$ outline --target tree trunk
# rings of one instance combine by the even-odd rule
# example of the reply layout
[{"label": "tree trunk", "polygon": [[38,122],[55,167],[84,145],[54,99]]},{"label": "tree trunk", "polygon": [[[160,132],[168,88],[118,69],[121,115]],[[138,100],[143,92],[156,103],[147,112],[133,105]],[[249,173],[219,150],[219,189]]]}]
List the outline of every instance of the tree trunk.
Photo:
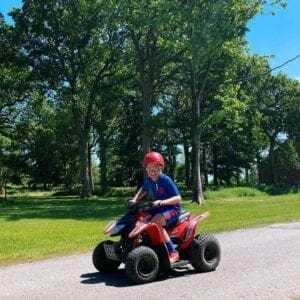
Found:
[{"label": "tree trunk", "polygon": [[4,197],[6,192],[5,190],[3,176],[3,172],[1,168],[0,171],[0,196],[4,195]]},{"label": "tree trunk", "polygon": [[189,188],[191,187],[191,164],[190,157],[189,146],[186,144],[184,144],[184,148],[185,164],[185,183],[188,189]]},{"label": "tree trunk", "polygon": [[92,145],[88,143],[88,173],[89,175],[90,189],[92,193],[94,190],[94,183],[92,169]]},{"label": "tree trunk", "polygon": [[99,141],[100,153],[99,151],[100,161],[100,183],[101,189],[105,190],[107,187],[107,182],[108,184],[107,177],[107,165],[106,148],[106,144],[104,140],[103,136],[100,135]]},{"label": "tree trunk", "polygon": [[225,170],[225,175],[226,179],[225,177],[226,184],[227,186],[231,186],[231,176],[230,169],[228,165],[226,165]]},{"label": "tree trunk", "polygon": [[143,90],[143,108],[142,110],[143,114],[142,133],[143,153],[145,154],[150,151],[151,151],[151,138],[150,134],[151,122],[151,97],[149,92],[148,92],[146,87],[144,87]]},{"label": "tree trunk", "polygon": [[262,184],[261,180],[260,171],[261,165],[261,161],[259,153],[257,153],[256,156],[256,167],[258,174],[258,185],[261,185]]},{"label": "tree trunk", "polygon": [[81,198],[87,198],[91,197],[91,188],[89,172],[88,161],[88,135],[87,133],[83,131],[80,135],[79,142],[79,152],[80,168],[80,172],[82,185],[81,194]]},{"label": "tree trunk", "polygon": [[204,147],[202,151],[203,162],[203,166],[202,170],[204,174],[204,190],[208,185],[208,170],[207,163],[206,154],[206,150]]},{"label": "tree trunk", "polygon": [[214,144],[212,147],[212,151],[213,159],[212,157],[213,169],[213,182],[214,186],[218,186],[218,174],[217,157],[217,146]]},{"label": "tree trunk", "polygon": [[201,176],[200,161],[200,133],[201,135],[200,128],[200,95],[197,96],[195,84],[195,74],[191,67],[191,74],[192,104],[192,160],[193,164],[192,169],[193,193],[193,197],[192,202],[195,202],[199,204],[203,204],[204,200],[202,188]]},{"label": "tree trunk", "polygon": [[[149,79],[152,77],[149,73],[151,73],[150,68],[147,70],[145,55],[144,51],[139,42],[139,37],[134,33],[132,33],[131,36],[133,40],[135,46],[136,52],[137,65],[137,70],[139,74],[140,88],[142,96],[142,116],[143,120],[142,125],[142,141],[143,153],[145,154],[151,150],[151,138],[150,134],[151,124],[151,110],[153,90],[153,80]],[[147,76],[147,71],[148,73],[148,79]]]},{"label": "tree trunk", "polygon": [[247,166],[245,169],[245,179],[247,186],[249,183],[249,169]]},{"label": "tree trunk", "polygon": [[201,178],[200,159],[200,133],[201,135],[200,126],[200,97],[199,93],[200,92],[196,93],[195,78],[195,74],[191,66],[191,74],[192,108],[192,146],[193,178],[192,177],[193,183],[193,197],[192,202],[195,202],[203,205],[204,201]]},{"label": "tree trunk", "polygon": [[176,155],[175,157],[173,149],[174,147],[172,145],[168,144],[168,138],[167,140],[167,150],[168,168],[168,173],[170,177],[174,180],[175,178],[176,158]]},{"label": "tree trunk", "polygon": [[270,139],[270,144],[269,157],[269,161],[271,177],[271,183],[276,186],[278,185],[277,175],[275,165],[274,149],[275,147],[275,135],[273,135],[269,137]]},{"label": "tree trunk", "polygon": [[236,185],[239,186],[240,184],[240,171],[238,167],[236,169]]},{"label": "tree trunk", "polygon": [[151,151],[151,140],[149,126],[149,117],[144,114],[146,113],[143,113],[143,117],[142,140],[142,147],[144,156],[147,153]]},{"label": "tree trunk", "polygon": [[200,141],[196,134],[194,135],[192,145],[193,145],[192,150],[193,171],[193,198],[192,202],[195,202],[199,204],[203,204],[204,203],[204,199],[203,195],[201,178],[200,161]]}]

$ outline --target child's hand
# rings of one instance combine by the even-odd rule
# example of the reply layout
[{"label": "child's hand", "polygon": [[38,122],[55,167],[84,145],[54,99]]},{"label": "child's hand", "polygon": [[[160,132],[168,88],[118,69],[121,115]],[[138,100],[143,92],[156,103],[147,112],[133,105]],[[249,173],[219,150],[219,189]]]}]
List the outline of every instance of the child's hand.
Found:
[{"label": "child's hand", "polygon": [[156,200],[152,202],[152,204],[154,207],[161,206],[161,204],[162,200]]},{"label": "child's hand", "polygon": [[128,208],[130,208],[136,204],[136,201],[131,199],[132,200],[128,200],[127,205]]}]

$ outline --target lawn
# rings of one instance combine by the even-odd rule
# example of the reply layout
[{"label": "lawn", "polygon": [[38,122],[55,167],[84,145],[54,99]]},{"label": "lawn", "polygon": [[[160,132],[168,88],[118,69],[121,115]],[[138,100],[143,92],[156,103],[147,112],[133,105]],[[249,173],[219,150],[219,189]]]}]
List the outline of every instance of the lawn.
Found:
[{"label": "lawn", "polygon": [[[103,229],[110,220],[125,213],[125,197],[94,197],[88,200],[81,200],[75,197],[60,197],[48,195],[40,195],[36,193],[13,196],[6,200],[0,200],[0,266],[14,263],[25,262],[63,255],[91,251],[100,240],[108,238],[103,234]],[[190,203],[190,199],[184,198],[182,205],[184,210],[200,213],[207,210],[211,212],[210,218],[201,226],[200,231],[213,233],[251,227],[280,222],[291,222],[300,220],[300,193],[272,196],[253,190],[244,190],[232,189],[225,192],[211,192],[206,195],[206,203],[201,206]]]}]

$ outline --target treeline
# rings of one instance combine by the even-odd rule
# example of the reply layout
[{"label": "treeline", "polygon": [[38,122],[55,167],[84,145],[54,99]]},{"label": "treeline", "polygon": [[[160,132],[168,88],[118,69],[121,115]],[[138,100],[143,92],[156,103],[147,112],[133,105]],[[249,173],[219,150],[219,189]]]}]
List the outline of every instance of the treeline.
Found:
[{"label": "treeline", "polygon": [[[300,83],[281,74],[273,75],[266,57],[250,55],[245,36],[248,21],[261,11],[264,3],[281,1],[245,0],[199,1],[135,0],[118,1],[72,0],[23,0],[23,7],[10,12],[15,23],[8,25],[0,15],[0,147],[0,181],[17,184],[53,186],[64,185],[67,189],[78,183],[82,186],[81,197],[90,197],[96,183],[102,187],[139,184],[143,177],[141,162],[144,153],[152,149],[162,152],[166,159],[168,173],[185,183],[193,192],[193,200],[200,203],[203,199],[202,188],[203,179],[207,184],[209,175],[213,175],[213,184],[239,182],[242,173],[248,181],[259,162],[267,160],[272,172],[273,184],[277,184],[276,163],[294,169],[299,167],[300,105]],[[177,160],[181,152],[182,161]]]}]

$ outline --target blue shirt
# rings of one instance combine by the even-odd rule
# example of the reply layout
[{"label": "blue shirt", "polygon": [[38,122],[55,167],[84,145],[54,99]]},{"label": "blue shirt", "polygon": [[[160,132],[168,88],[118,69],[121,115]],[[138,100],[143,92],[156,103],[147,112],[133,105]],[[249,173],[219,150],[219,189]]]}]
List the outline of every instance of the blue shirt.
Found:
[{"label": "blue shirt", "polygon": [[[158,200],[164,200],[175,196],[179,196],[180,195],[179,191],[177,187],[170,177],[163,173],[161,173],[157,181],[153,181],[150,177],[147,177],[142,188],[143,190],[152,196],[153,196],[153,201]],[[179,210],[181,210],[180,203],[178,203],[174,205],[170,205],[166,206],[171,208],[174,207],[178,209]]]}]

